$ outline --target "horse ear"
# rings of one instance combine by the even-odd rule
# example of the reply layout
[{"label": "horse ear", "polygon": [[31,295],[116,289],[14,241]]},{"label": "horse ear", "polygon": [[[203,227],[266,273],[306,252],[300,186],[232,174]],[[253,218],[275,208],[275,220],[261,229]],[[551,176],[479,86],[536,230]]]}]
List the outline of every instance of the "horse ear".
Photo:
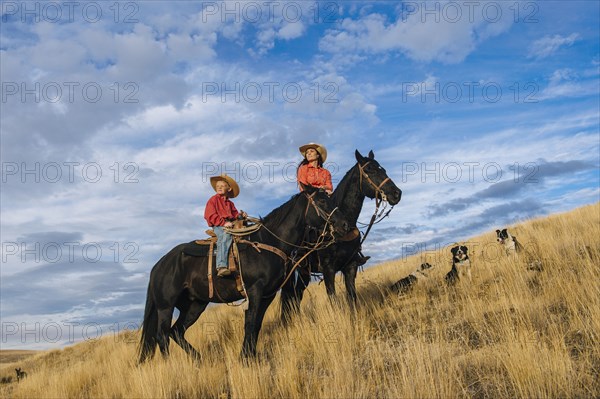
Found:
[{"label": "horse ear", "polygon": [[357,149],[356,151],[355,149],[355,156],[357,161],[359,162],[364,158]]},{"label": "horse ear", "polygon": [[372,150],[371,150],[368,155],[368,156],[370,159],[374,159],[374,154]]}]

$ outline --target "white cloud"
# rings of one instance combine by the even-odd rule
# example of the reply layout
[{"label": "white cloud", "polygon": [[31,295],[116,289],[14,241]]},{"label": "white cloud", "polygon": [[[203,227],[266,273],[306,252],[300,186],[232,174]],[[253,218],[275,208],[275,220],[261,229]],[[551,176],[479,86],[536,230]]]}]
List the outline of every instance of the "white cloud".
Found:
[{"label": "white cloud", "polygon": [[293,23],[288,23],[283,26],[277,33],[277,37],[282,39],[287,40],[295,39],[303,35],[305,31],[305,25],[301,22],[297,22]]},{"label": "white cloud", "polygon": [[191,36],[187,34],[182,35],[170,34],[167,40],[168,47],[173,57],[177,60],[184,60],[188,61],[195,60],[204,61],[209,60],[215,57],[216,53],[213,48],[217,40],[217,36],[216,33],[212,33],[208,38],[203,38],[197,35]]},{"label": "white cloud", "polygon": [[250,49],[250,53],[254,55],[263,55],[274,48],[277,39],[284,40],[289,40],[296,39],[302,36],[306,29],[305,25],[302,22],[286,23],[279,22],[281,23],[269,23],[261,24],[256,36],[256,42],[257,50]]},{"label": "white cloud", "polygon": [[540,101],[557,98],[594,96],[598,94],[599,76],[598,71],[584,71],[582,75],[571,69],[567,68],[554,71],[549,80],[548,86],[541,91],[539,97]]},{"label": "white cloud", "polygon": [[566,37],[557,34],[553,36],[548,35],[541,38],[532,43],[529,50],[529,58],[536,58],[540,59],[545,58],[555,53],[560,47],[567,46],[571,46],[579,37],[578,33],[573,33]]},{"label": "white cloud", "polygon": [[423,2],[418,11],[406,16],[399,9],[396,21],[390,23],[385,15],[373,13],[356,20],[348,18],[343,20],[339,28],[329,30],[319,44],[321,50],[331,53],[359,53],[378,54],[393,51],[400,51],[413,60],[426,62],[435,61],[446,63],[461,63],[484,39],[504,33],[512,23],[510,18],[504,17],[490,22],[477,13],[471,14],[465,10],[461,10],[461,17],[447,16],[441,7],[432,13],[427,13]]}]

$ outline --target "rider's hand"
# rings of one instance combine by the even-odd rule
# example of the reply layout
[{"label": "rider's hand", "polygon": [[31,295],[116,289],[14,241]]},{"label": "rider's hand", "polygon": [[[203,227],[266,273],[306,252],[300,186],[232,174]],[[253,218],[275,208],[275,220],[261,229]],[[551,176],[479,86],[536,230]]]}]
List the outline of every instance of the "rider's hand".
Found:
[{"label": "rider's hand", "polygon": [[224,227],[228,228],[232,228],[233,227],[233,223],[228,221],[228,223],[227,221],[224,225]]}]

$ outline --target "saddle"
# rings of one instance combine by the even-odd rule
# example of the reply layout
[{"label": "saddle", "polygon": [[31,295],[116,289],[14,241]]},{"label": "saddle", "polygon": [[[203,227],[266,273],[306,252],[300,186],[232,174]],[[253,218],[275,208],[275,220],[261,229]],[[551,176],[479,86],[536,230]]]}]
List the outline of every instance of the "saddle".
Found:
[{"label": "saddle", "polygon": [[[213,265],[213,257],[216,257],[215,250],[217,242],[217,237],[213,230],[210,229],[205,231],[209,237],[205,239],[197,240],[188,243],[183,249],[183,253],[189,256],[200,257],[208,257],[208,263],[207,272],[209,287],[209,298],[213,299],[214,293],[213,275],[215,271]],[[236,283],[236,288],[245,299],[247,297],[245,288],[239,271],[240,265],[239,256],[239,252],[237,236],[236,235],[229,250],[228,259],[228,267],[235,279]]]},{"label": "saddle", "polygon": [[[286,261],[288,258],[286,254],[277,248],[262,243],[249,241],[243,238],[257,231],[261,228],[260,224],[244,226],[242,221],[236,221],[233,228],[224,229],[233,236],[233,241],[229,251],[228,260],[228,267],[235,279],[236,283],[236,288],[245,299],[247,296],[241,273],[241,266],[240,251],[245,251],[250,247],[254,248],[257,252],[261,252],[261,249],[265,249],[276,254]],[[205,239],[197,240],[188,243],[183,249],[183,253],[189,256],[202,257],[208,257],[208,269],[207,273],[209,286],[209,298],[212,298],[214,294],[213,277],[213,257],[216,256],[214,252],[217,241],[217,237],[213,230],[210,229],[205,231],[209,237]]]}]

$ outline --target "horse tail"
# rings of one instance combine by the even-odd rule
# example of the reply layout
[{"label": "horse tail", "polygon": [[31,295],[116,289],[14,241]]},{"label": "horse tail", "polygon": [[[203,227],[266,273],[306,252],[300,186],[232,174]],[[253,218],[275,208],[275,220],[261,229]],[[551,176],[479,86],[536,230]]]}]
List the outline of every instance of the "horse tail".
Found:
[{"label": "horse tail", "polygon": [[152,358],[154,354],[157,343],[158,321],[158,314],[151,290],[151,283],[150,281],[148,288],[143,324],[139,348],[139,363],[143,363],[148,358]]}]

